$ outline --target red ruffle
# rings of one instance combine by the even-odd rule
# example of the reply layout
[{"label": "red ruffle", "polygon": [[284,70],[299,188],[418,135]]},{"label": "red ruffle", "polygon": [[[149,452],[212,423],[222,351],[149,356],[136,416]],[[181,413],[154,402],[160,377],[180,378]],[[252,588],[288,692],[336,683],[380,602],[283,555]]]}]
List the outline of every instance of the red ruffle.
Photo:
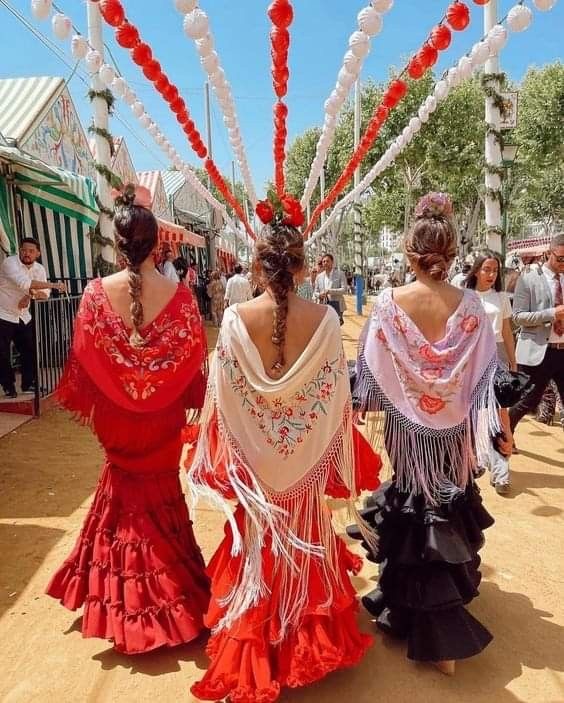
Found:
[{"label": "red ruffle", "polygon": [[203,559],[193,534],[177,471],[146,473],[126,472],[108,464],[104,468],[93,502],[73,551],[53,577],[47,589],[48,594],[60,600],[65,607],[75,610],[84,604],[82,627],[83,636],[114,640],[116,649],[129,654],[148,651],[161,646],[174,646],[195,639],[204,628],[203,619],[209,600],[209,581],[205,573]]},{"label": "red ruffle", "polygon": [[[228,630],[222,630],[210,638],[207,649],[211,664],[203,679],[192,687],[192,693],[202,700],[219,700],[227,696],[238,703],[253,703],[277,700],[282,687],[297,687],[313,683],[331,672],[357,664],[372,642],[372,638],[360,632],[356,622],[357,599],[347,571],[358,572],[362,565],[362,560],[347,550],[343,541],[337,537],[337,561],[340,570],[339,581],[333,584],[333,599],[330,605],[326,604],[327,596],[325,574],[313,560],[308,571],[308,601],[301,616],[299,625],[279,643],[279,623],[276,616],[280,587],[280,574],[267,537],[262,553],[264,578],[270,594],[255,607],[247,612]],[[231,557],[231,530],[226,526],[226,536],[209,565],[208,572],[212,579],[212,600],[205,621],[210,628],[217,625],[224,613],[221,603],[232,587],[240,566],[240,557]],[[240,506],[235,515],[240,530],[244,528],[244,513]]]}]

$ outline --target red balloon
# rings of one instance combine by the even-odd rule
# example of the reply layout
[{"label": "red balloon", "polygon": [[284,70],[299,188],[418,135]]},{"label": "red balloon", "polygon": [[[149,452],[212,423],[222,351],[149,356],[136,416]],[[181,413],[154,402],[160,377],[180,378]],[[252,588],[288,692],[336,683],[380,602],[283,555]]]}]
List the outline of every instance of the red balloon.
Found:
[{"label": "red balloon", "polygon": [[125,19],[125,11],[119,0],[100,0],[99,5],[100,11],[103,17],[108,24],[115,27],[119,27]]},{"label": "red balloon", "polygon": [[171,103],[179,96],[178,89],[173,84],[169,84],[165,91],[163,91],[163,96],[167,102]]},{"label": "red balloon", "polygon": [[140,39],[138,30],[132,25],[126,21],[120,25],[115,34],[117,43],[124,48],[131,49],[135,47],[139,43]]},{"label": "red balloon", "polygon": [[430,38],[430,42],[436,49],[440,51],[445,50],[449,47],[451,43],[452,35],[450,29],[444,24],[437,25],[432,31]]},{"label": "red balloon", "polygon": [[153,59],[144,65],[143,70],[144,75],[151,81],[155,81],[162,75],[160,63],[154,59]]},{"label": "red balloon", "polygon": [[168,79],[165,74],[162,73],[155,79],[154,84],[157,91],[162,94],[167,89],[170,84]]},{"label": "red balloon", "polygon": [[417,56],[414,56],[410,61],[408,65],[408,72],[411,78],[415,79],[419,79],[423,76],[426,71],[426,67],[425,67]]},{"label": "red balloon", "polygon": [[280,27],[274,27],[270,33],[271,44],[275,52],[279,53],[288,51],[290,43],[290,36],[288,30],[284,28]]},{"label": "red balloon", "polygon": [[184,100],[180,97],[176,97],[176,98],[172,100],[169,104],[172,111],[178,114],[186,109],[186,105]]},{"label": "red balloon", "polygon": [[274,25],[278,27],[285,28],[289,27],[293,20],[293,10],[289,0],[274,0],[268,8],[268,15]]},{"label": "red balloon", "polygon": [[438,59],[438,52],[436,48],[429,43],[427,41],[422,47],[418,53],[417,57],[422,64],[428,69],[435,65]]},{"label": "red balloon", "polygon": [[467,28],[470,23],[470,12],[468,6],[459,0],[455,0],[448,8],[446,13],[447,21],[451,28],[457,31],[461,31]]},{"label": "red balloon", "polygon": [[139,42],[133,49],[131,53],[132,58],[135,63],[141,67],[145,66],[148,62],[152,60],[152,51],[150,47],[145,42]]}]

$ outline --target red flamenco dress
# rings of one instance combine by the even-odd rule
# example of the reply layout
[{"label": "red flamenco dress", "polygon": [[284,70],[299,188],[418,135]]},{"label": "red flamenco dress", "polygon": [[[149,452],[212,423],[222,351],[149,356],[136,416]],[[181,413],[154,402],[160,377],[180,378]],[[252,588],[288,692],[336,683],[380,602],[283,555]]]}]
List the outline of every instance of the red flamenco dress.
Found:
[{"label": "red flamenco dress", "polygon": [[99,278],[86,287],[77,318],[72,352],[57,393],[60,403],[94,431],[104,449],[106,459],[91,506],[73,551],[50,581],[46,592],[72,611],[83,606],[82,636],[113,640],[116,650],[129,654],[146,652],[162,646],[175,646],[196,638],[204,628],[203,617],[209,603],[209,581],[200,549],[196,543],[180,483],[181,428],[186,424],[186,408],[201,408],[205,386],[206,340],[198,310],[190,291],[182,285],[154,321],[140,331],[146,343],[139,349],[129,344],[130,331],[112,309]]}]

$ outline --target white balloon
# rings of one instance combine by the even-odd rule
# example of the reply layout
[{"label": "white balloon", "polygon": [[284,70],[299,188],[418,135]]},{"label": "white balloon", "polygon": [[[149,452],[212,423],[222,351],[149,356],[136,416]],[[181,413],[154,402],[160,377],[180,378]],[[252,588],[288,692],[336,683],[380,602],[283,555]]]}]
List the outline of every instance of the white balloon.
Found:
[{"label": "white balloon", "polygon": [[112,66],[107,64],[103,64],[99,71],[99,76],[102,81],[105,85],[109,87],[113,83],[115,76],[115,71]]},{"label": "white balloon", "polygon": [[193,11],[197,6],[197,0],[175,0],[174,4],[177,11],[185,15]]},{"label": "white balloon", "polygon": [[361,63],[361,59],[357,56],[350,50],[349,50],[344,54],[343,65],[350,73],[357,73],[360,69]]},{"label": "white balloon", "polygon": [[93,49],[89,49],[85,57],[85,63],[88,71],[92,74],[96,73],[102,65],[102,58],[100,54],[97,50]]},{"label": "white balloon", "polygon": [[469,77],[472,73],[473,65],[472,67],[472,62],[468,56],[463,56],[458,63],[458,70],[461,81]]},{"label": "white balloon", "polygon": [[356,76],[348,72],[345,68],[341,68],[338,75],[338,83],[344,87],[348,94],[348,91],[356,80]]},{"label": "white balloon", "polygon": [[143,115],[144,111],[144,107],[142,103],[137,100],[132,104],[131,108],[134,115],[139,118]]},{"label": "white balloon", "polygon": [[112,91],[119,97],[124,97],[125,93],[127,89],[127,84],[125,80],[121,77],[116,77],[113,82],[111,86]]},{"label": "white balloon", "polygon": [[219,61],[218,56],[216,52],[212,50],[211,52],[204,57],[201,58],[201,63],[204,69],[208,74],[212,74],[218,69],[219,65]]},{"label": "white balloon", "polygon": [[478,67],[482,65],[486,62],[489,57],[490,53],[490,47],[487,41],[480,41],[474,45],[470,54],[470,58],[472,62],[473,67]]},{"label": "white balloon", "polygon": [[358,14],[357,18],[359,29],[369,36],[375,36],[381,32],[383,24],[383,20],[381,14],[372,7],[369,6],[362,9]]},{"label": "white balloon", "polygon": [[434,90],[434,94],[437,100],[440,101],[444,100],[447,96],[449,91],[449,86],[445,80],[439,80],[436,84]]},{"label": "white balloon", "polygon": [[508,12],[507,21],[508,27],[515,32],[521,32],[527,29],[530,25],[533,18],[532,11],[524,5],[516,5]]},{"label": "white balloon", "polygon": [[552,9],[556,4],[557,0],[532,0],[536,8],[541,11],[548,11]]},{"label": "white balloon", "polygon": [[207,14],[202,10],[197,8],[185,16],[183,25],[184,31],[189,37],[195,40],[202,39],[208,32],[209,23]]},{"label": "white balloon", "polygon": [[354,31],[349,38],[349,47],[353,54],[359,58],[364,59],[370,51],[370,39],[368,35],[361,31]]},{"label": "white balloon", "polygon": [[392,8],[395,0],[371,0],[372,7],[379,13],[384,13],[389,12]]},{"label": "white balloon", "polygon": [[72,23],[70,19],[65,15],[61,13],[56,13],[52,19],[52,28],[55,35],[58,39],[63,40],[69,37],[72,28]]},{"label": "white balloon", "polygon": [[206,34],[206,35],[196,41],[196,48],[201,57],[203,57],[207,55],[214,50],[214,45],[212,36],[210,34]]},{"label": "white balloon", "polygon": [[150,116],[146,113],[143,113],[139,119],[141,125],[145,128],[149,128],[151,124],[151,120]]},{"label": "white balloon", "polygon": [[488,34],[486,39],[491,51],[491,55],[497,54],[505,45],[507,43],[508,37],[506,28],[498,24],[493,27]]},{"label": "white balloon", "polygon": [[32,0],[31,6],[31,10],[33,15],[36,20],[42,21],[48,18],[51,11],[52,5],[52,0]]},{"label": "white balloon", "polygon": [[77,34],[72,37],[71,44],[71,52],[73,57],[77,60],[84,59],[88,51],[89,47],[87,39],[81,35]]}]

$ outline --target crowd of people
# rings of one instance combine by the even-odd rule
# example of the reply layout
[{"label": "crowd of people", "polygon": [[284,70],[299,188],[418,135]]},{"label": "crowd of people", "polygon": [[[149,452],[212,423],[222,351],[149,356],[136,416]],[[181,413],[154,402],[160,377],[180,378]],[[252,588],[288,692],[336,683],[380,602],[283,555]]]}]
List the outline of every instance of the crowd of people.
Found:
[{"label": "crowd of people", "polygon": [[[374,641],[357,623],[357,596],[351,578],[364,564],[335,531],[327,496],[345,500],[356,520],[346,531],[361,541],[368,560],[379,564],[378,587],[361,600],[382,631],[407,640],[407,656],[453,675],[456,661],[480,654],[493,636],[465,607],[478,595],[483,531],[494,524],[481,499],[477,478],[488,465],[495,488],[508,486],[514,427],[534,407],[551,378],[564,393],[564,236],[554,238],[546,263],[519,276],[512,305],[502,290],[500,261],[490,252],[476,258],[460,288],[447,282],[457,248],[450,201],[443,193],[422,197],[404,245],[414,280],[404,286],[387,288],[378,296],[360,339],[353,383],[340,334],[348,282],[328,253],[309,271],[301,232],[276,211],[257,239],[250,273],[238,265],[227,280],[216,270],[205,283],[210,315],[221,330],[209,369],[197,273],[168,255],[160,272],[155,266],[158,224],[131,184],[118,195],[114,220],[116,243],[125,265],[122,271],[88,284],[79,309],[71,354],[58,390],[59,402],[93,430],[104,448],[105,458],[96,493],[73,550],[51,579],[46,592],[72,611],[83,607],[83,636],[110,639],[120,653],[135,654],[188,642],[210,629],[207,671],[191,690],[201,700],[276,701],[282,689],[303,686],[358,663]],[[181,475],[192,507],[204,498],[226,515],[225,535],[207,567],[197,543],[181,484]],[[391,462],[393,478],[380,486],[381,453]],[[38,276],[19,288],[24,293],[47,288]],[[511,319],[522,329],[515,348]],[[360,511],[357,502],[364,490],[371,491]],[[523,381],[517,391],[512,378]]]}]

